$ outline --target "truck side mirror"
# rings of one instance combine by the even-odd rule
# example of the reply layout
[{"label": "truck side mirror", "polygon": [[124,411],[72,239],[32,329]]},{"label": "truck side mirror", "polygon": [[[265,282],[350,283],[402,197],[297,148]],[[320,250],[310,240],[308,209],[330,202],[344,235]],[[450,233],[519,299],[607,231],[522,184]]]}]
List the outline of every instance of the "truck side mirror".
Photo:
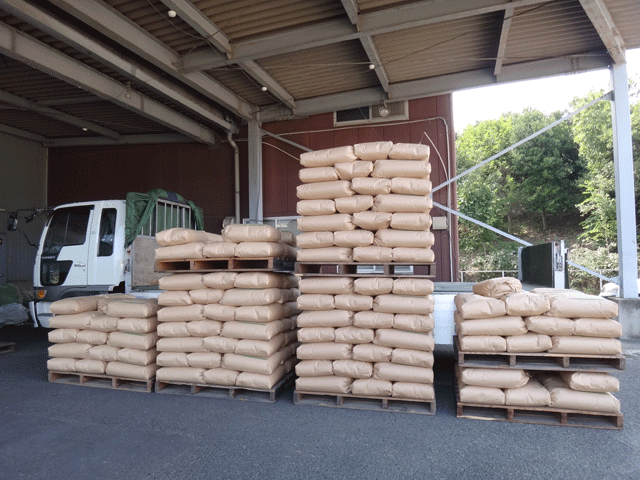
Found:
[{"label": "truck side mirror", "polygon": [[17,230],[18,222],[17,213],[11,213],[10,212],[9,217],[7,224],[7,230],[10,231],[15,231]]}]

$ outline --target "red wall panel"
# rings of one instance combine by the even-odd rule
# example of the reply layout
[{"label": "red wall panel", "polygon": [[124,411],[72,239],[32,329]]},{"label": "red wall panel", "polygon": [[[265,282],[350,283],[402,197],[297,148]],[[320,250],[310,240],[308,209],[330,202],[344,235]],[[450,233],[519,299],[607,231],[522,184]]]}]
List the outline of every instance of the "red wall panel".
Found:
[{"label": "red wall panel", "polygon": [[233,151],[227,143],[215,148],[196,143],[190,144],[143,145],[127,146],[52,148],[49,152],[48,175],[48,203],[53,206],[65,203],[93,200],[125,198],[126,193],[130,191],[146,192],[154,188],[161,188],[179,193],[203,209],[205,218],[205,230],[214,232],[220,231],[223,218],[234,215]]},{"label": "red wall panel", "polygon": [[[157,187],[176,191],[204,209],[206,231],[220,232],[223,218],[234,215],[234,170],[233,149],[225,140],[220,145],[213,147],[195,143],[182,144],[59,148],[50,148],[48,175],[48,204],[52,205],[89,200],[124,198],[128,191],[147,191]],[[374,141],[386,141],[427,144],[431,146],[432,183],[436,186],[455,173],[455,155],[451,95],[409,101],[409,120],[389,125],[370,125],[345,128],[333,128],[333,113],[317,115],[307,118],[263,124],[263,128],[314,150]],[[296,216],[296,208],[300,149],[270,137],[263,136],[263,195],[264,213],[265,217]],[[451,264],[457,279],[458,251],[457,218],[452,216],[452,228],[448,231],[435,231],[436,281],[450,281]],[[248,207],[247,127],[242,127],[239,136],[242,218],[251,218]],[[434,201],[447,205],[447,192],[444,188],[434,194]],[[456,208],[455,185],[451,185],[451,205]],[[450,159],[447,154],[447,140],[445,120],[449,127]],[[444,216],[446,213],[434,208],[432,216]],[[449,252],[450,243],[453,251],[452,263]]]},{"label": "red wall panel", "polygon": [[[302,119],[265,124],[263,128],[309,148],[315,150],[375,141],[392,141],[396,143],[422,143],[431,146],[430,162],[432,167],[431,181],[437,186],[455,173],[455,155],[451,95],[444,95],[409,101],[409,120],[380,125],[372,125],[334,128],[332,113],[318,115]],[[298,158],[302,150],[270,137],[264,137],[263,156],[264,217],[297,216],[295,187],[300,184],[298,177],[299,162],[290,156]],[[450,230],[434,231],[436,242],[433,249],[436,257],[436,281],[447,281],[457,278],[458,255],[457,222],[453,215]],[[434,201],[447,206],[447,188],[434,192]],[[455,187],[451,186],[451,205],[455,209]],[[432,216],[446,216],[446,212],[433,208]],[[286,154],[273,147],[285,150]],[[449,141],[449,154],[447,147]]]}]

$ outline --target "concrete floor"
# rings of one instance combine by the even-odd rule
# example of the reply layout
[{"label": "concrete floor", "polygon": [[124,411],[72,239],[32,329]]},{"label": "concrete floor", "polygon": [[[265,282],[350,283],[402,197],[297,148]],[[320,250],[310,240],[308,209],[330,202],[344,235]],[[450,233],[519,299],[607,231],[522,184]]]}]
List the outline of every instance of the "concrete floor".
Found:
[{"label": "concrete floor", "polygon": [[453,356],[444,352],[436,357],[437,414],[433,416],[293,405],[291,390],[274,404],[171,395],[151,394],[47,383],[46,371],[46,332],[25,328],[0,328],[0,341],[18,341],[18,351],[0,355],[0,479],[146,479],[356,479],[556,479],[640,479],[640,350],[637,343],[628,343],[627,369],[619,374],[624,427],[622,431],[506,423],[456,418],[453,388]]}]

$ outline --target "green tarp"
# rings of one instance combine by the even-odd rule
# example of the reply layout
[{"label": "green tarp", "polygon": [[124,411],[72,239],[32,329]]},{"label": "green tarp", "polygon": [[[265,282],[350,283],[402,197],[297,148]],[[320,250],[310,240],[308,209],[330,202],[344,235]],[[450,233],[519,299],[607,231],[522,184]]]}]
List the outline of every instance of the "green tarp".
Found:
[{"label": "green tarp", "polygon": [[19,292],[15,286],[10,284],[2,284],[0,287],[0,306],[14,303],[18,303],[21,301]]},{"label": "green tarp", "polygon": [[[155,189],[146,193],[128,192],[126,198],[126,218],[125,239],[126,247],[132,244],[135,238],[142,233],[143,228],[153,216],[155,225],[154,208],[159,198],[188,205],[191,207],[191,228],[199,230],[204,230],[204,222],[202,209],[196,206],[193,202],[185,200],[181,195],[161,189]],[[158,215],[159,220],[158,231],[179,226],[176,222],[170,222],[170,215],[165,216],[161,206]]]}]

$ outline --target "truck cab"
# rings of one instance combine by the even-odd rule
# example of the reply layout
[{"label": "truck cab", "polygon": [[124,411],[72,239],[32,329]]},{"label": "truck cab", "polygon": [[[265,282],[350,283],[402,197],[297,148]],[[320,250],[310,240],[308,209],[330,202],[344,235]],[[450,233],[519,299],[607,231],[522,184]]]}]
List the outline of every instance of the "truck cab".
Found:
[{"label": "truck cab", "polygon": [[34,283],[36,302],[31,306],[32,316],[41,326],[48,327],[49,319],[49,304],[57,300],[69,297],[107,293],[123,287],[125,270],[126,254],[124,246],[125,236],[126,201],[122,200],[110,200],[69,204],[56,208],[45,226],[38,249],[34,269]]},{"label": "truck cab", "polygon": [[133,193],[127,194],[127,200],[106,200],[74,203],[59,206],[54,209],[44,228],[39,244],[34,267],[34,301],[30,303],[30,311],[35,326],[49,327],[50,312],[49,307],[52,302],[69,297],[103,294],[114,292],[129,293],[147,297],[157,290],[157,281],[160,275],[154,273],[154,252],[158,245],[155,239],[156,232],[173,227],[202,228],[201,210],[178,195],[160,189],[145,194]]}]

